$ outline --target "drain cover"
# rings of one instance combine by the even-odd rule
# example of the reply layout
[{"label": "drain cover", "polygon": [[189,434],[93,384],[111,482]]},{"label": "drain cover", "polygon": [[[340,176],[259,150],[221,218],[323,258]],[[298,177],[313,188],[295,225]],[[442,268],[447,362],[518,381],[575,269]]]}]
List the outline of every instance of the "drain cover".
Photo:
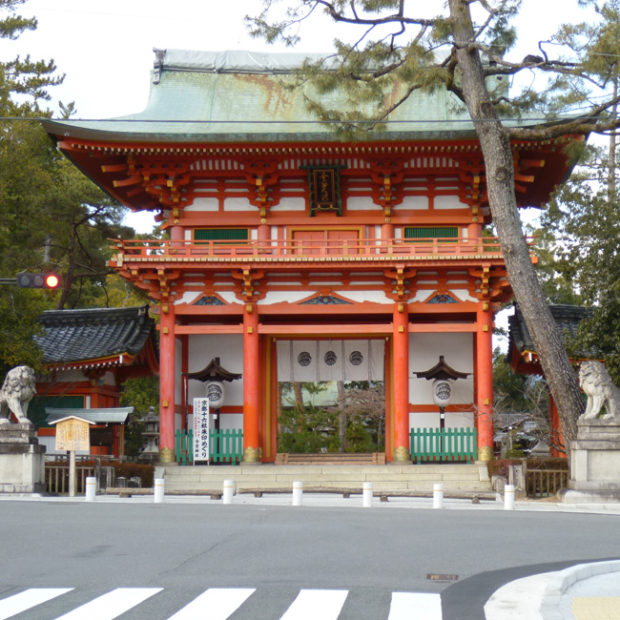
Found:
[{"label": "drain cover", "polygon": [[427,580],[438,582],[451,582],[459,580],[459,576],[455,574],[440,574],[428,573],[427,576]]}]

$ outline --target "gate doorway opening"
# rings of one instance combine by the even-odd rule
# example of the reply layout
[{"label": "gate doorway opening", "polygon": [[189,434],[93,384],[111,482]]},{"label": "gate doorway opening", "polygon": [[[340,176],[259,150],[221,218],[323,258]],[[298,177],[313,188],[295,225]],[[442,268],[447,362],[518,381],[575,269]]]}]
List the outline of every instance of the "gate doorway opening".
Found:
[{"label": "gate doorway opening", "polygon": [[385,451],[386,402],[384,374],[385,362],[384,342],[380,340],[283,340],[278,342],[277,351],[278,368],[277,391],[277,452],[284,453],[317,454],[322,453],[376,453]]}]

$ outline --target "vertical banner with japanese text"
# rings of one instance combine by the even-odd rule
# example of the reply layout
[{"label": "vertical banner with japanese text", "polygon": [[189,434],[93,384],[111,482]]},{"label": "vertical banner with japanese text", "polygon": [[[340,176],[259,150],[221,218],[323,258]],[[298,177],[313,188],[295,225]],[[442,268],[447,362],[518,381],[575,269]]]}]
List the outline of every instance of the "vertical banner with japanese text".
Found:
[{"label": "vertical banner with japanese text", "polygon": [[194,463],[202,461],[209,462],[210,452],[209,448],[210,432],[209,398],[193,398],[193,459]]}]

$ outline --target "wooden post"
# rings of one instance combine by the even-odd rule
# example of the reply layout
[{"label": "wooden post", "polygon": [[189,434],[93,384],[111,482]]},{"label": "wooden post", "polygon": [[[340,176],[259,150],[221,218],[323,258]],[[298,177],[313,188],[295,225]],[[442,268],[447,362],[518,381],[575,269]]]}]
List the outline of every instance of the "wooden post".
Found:
[{"label": "wooden post", "polygon": [[174,462],[175,458],[175,359],[176,355],[175,346],[175,319],[173,306],[169,303],[160,304],[160,438],[160,462]]},{"label": "wooden post", "polygon": [[393,313],[393,365],[394,399],[393,407],[394,415],[394,462],[406,462],[410,460],[409,445],[409,368],[408,364],[409,352],[408,316],[406,305],[402,302],[398,302]]},{"label": "wooden post", "polygon": [[76,493],[76,450],[69,450],[69,497],[75,497]]},{"label": "wooden post", "polygon": [[255,304],[247,303],[244,310],[243,351],[243,395],[244,399],[243,414],[244,448],[243,461],[252,463],[259,461],[259,389],[260,385],[259,378],[259,352],[258,317]]},{"label": "wooden post", "polygon": [[478,459],[482,461],[491,461],[493,454],[493,385],[492,343],[493,315],[488,301],[484,301],[479,304],[477,315],[476,350],[476,377],[478,448]]}]

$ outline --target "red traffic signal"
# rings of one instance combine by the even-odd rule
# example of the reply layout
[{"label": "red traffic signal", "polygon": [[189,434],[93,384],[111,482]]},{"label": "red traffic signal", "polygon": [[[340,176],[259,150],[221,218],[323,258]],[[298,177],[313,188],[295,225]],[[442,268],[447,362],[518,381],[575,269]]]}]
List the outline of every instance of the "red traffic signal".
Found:
[{"label": "red traffic signal", "polygon": [[49,272],[35,273],[22,272],[17,275],[17,285],[22,288],[33,288],[56,289],[60,283],[60,279],[58,275]]}]

